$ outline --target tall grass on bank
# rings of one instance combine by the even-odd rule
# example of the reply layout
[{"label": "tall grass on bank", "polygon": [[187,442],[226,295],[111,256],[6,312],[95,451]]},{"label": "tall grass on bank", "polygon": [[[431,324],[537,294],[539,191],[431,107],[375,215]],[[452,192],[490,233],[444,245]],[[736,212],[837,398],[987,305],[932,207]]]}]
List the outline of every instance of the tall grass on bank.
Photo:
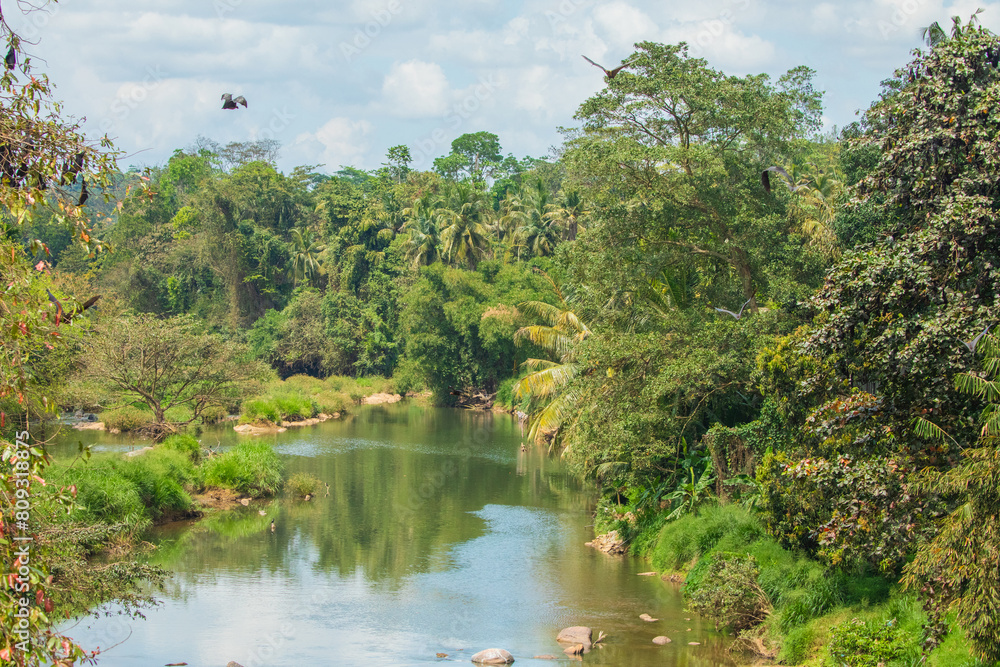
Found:
[{"label": "tall grass on bank", "polygon": [[109,524],[125,524],[135,529],[141,529],[166,515],[188,513],[193,506],[189,492],[201,487],[199,471],[186,453],[170,449],[158,448],[141,456],[126,459],[116,455],[97,455],[86,461],[52,464],[52,477],[61,486],[75,485],[77,489],[77,506],[71,519],[86,522],[103,522]]},{"label": "tall grass on bank", "polygon": [[304,375],[294,375],[285,380],[270,383],[265,394],[242,401],[240,423],[259,423],[264,422],[279,424],[283,421],[294,421],[310,418],[319,413],[331,414],[348,412],[352,406],[360,403],[364,397],[378,393],[392,393],[394,389],[392,380],[379,377],[353,378],[341,376],[332,376],[324,380]]},{"label": "tall grass on bank", "polygon": [[[752,562],[757,568],[755,584],[765,593],[770,606],[765,621],[753,634],[781,648],[777,659],[786,666],[803,664],[857,667],[880,664],[886,667],[908,667],[920,656],[921,626],[927,620],[919,602],[913,594],[903,594],[892,576],[869,572],[848,572],[829,569],[805,555],[785,549],[768,535],[758,518],[737,505],[705,506],[697,515],[688,515],[665,524],[647,554],[657,571],[685,573],[684,592],[689,601],[705,598],[704,592],[712,589],[723,603],[738,600],[745,591],[735,590],[709,574],[716,559],[727,559],[733,562]],[[977,665],[970,657],[969,644],[954,631],[930,656],[928,665]]]},{"label": "tall grass on bank", "polygon": [[232,489],[241,494],[253,497],[261,497],[275,495],[282,489],[284,466],[272,447],[265,443],[242,443],[220,455],[207,460],[202,467],[204,484]]}]

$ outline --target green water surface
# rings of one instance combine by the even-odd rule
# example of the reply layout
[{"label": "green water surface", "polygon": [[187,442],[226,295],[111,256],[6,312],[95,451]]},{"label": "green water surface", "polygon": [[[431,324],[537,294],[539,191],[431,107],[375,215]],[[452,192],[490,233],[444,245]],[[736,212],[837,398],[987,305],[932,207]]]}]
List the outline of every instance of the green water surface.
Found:
[{"label": "green water surface", "polygon": [[[638,575],[650,566],[637,559],[606,555],[589,547],[595,489],[586,487],[555,458],[535,447],[521,453],[518,426],[508,415],[402,405],[366,406],[346,419],[266,436],[286,462],[289,475],[306,470],[331,487],[308,502],[282,497],[199,520],[160,527],[150,539],[157,547],[152,560],[174,572],[161,596],[162,604],[146,613],[146,620],[114,616],[80,621],[67,632],[86,647],[119,645],[103,654],[99,665],[131,667],[185,662],[192,667],[223,667],[232,660],[246,667],[336,665],[410,666],[469,661],[474,652],[493,647],[509,649],[519,664],[554,664],[532,656],[549,654],[568,660],[554,637],[563,626],[586,625],[609,635],[605,643],[581,658],[592,665],[696,667],[733,664],[725,651],[729,643],[710,623],[686,611],[679,590],[655,577]],[[126,451],[137,444],[100,432],[72,432],[61,437],[67,450],[81,440],[99,450]],[[200,434],[203,444],[224,448],[250,436],[238,436],[228,427],[217,427]],[[670,636],[672,643],[661,647],[651,642],[656,635]],[[643,612],[660,620],[651,624],[638,619]]]}]

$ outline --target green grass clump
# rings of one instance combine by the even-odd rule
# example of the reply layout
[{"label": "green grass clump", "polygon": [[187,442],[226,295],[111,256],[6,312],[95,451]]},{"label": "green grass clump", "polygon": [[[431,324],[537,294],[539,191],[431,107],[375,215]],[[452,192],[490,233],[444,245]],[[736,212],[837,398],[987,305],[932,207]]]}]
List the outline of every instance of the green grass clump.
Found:
[{"label": "green grass clump", "polygon": [[347,412],[352,403],[351,397],[345,393],[328,389],[325,389],[312,397],[316,404],[318,411],[326,414],[341,413]]},{"label": "green grass clump", "polygon": [[317,393],[324,390],[326,386],[325,382],[321,379],[306,375],[298,374],[300,375],[294,375],[284,380],[284,386],[291,388],[305,395],[309,395]]},{"label": "green grass clump", "polygon": [[307,495],[316,495],[323,483],[320,479],[309,473],[300,472],[292,476],[287,482],[287,486],[291,493],[298,497],[304,497]]},{"label": "green grass clump", "polygon": [[61,486],[75,485],[77,489],[77,506],[72,519],[88,522],[102,522],[110,524],[125,524],[134,529],[142,529],[152,521],[167,515],[188,512],[193,504],[187,490],[200,486],[199,473],[188,456],[176,450],[158,448],[135,458],[125,458],[115,455],[96,456],[87,461],[77,461],[73,464],[57,463],[52,466],[52,477]]},{"label": "green grass clump", "polygon": [[296,421],[309,418],[315,414],[315,408],[311,399],[300,394],[285,393],[274,397],[273,400],[278,409],[282,419],[290,421]]},{"label": "green grass clump", "polygon": [[735,505],[707,506],[696,515],[690,514],[664,525],[652,549],[651,556],[654,567],[661,571],[675,571],[682,570],[700,556],[707,554],[725,538],[725,551],[737,551],[741,545],[746,546],[766,535],[762,524],[745,510]]},{"label": "green grass clump", "polygon": [[153,423],[154,417],[150,412],[128,405],[114,406],[100,413],[99,420],[104,423],[106,429],[117,429],[123,432],[135,431]]},{"label": "green grass clump", "polygon": [[186,455],[192,462],[197,463],[201,457],[201,445],[193,436],[185,434],[175,434],[167,437],[160,446],[165,449],[177,451]]},{"label": "green grass clump", "polygon": [[272,496],[279,492],[283,486],[282,477],[284,466],[271,446],[265,443],[242,443],[219,456],[211,458],[202,465],[205,485],[230,488],[242,494],[254,497]]},{"label": "green grass clump", "polygon": [[268,398],[256,398],[243,401],[241,408],[241,412],[240,423],[249,423],[265,421],[275,424],[280,423],[281,417],[280,410],[276,402]]}]

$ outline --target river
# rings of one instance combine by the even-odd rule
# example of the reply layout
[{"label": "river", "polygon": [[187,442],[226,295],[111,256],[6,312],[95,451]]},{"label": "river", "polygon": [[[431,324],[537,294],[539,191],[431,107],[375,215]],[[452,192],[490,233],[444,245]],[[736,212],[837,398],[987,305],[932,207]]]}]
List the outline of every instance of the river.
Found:
[{"label": "river", "polygon": [[[231,660],[248,667],[359,666],[415,666],[468,661],[476,651],[493,647],[508,649],[520,664],[553,664],[533,657],[544,653],[566,659],[554,637],[563,626],[585,625],[608,635],[604,644],[582,657],[587,665],[701,667],[732,664],[725,651],[730,641],[715,631],[712,623],[685,611],[680,590],[654,576],[639,576],[650,564],[628,557],[608,556],[589,547],[595,492],[567,471],[559,460],[536,447],[521,453],[517,423],[507,415],[400,405],[367,406],[345,419],[266,436],[286,462],[289,475],[306,470],[329,484],[331,490],[307,502],[283,497],[194,521],[161,527],[149,538],[157,548],[150,559],[175,573],[144,620],[113,615],[76,621],[66,632],[87,648],[116,646],[100,656],[99,665],[113,667],[161,665],[186,662],[190,667],[223,667]],[[128,450],[128,440],[100,432],[72,432],[62,438],[68,449],[81,440],[96,450]],[[202,443],[224,448],[244,437],[220,426],[201,433]],[[667,635],[673,642],[662,647],[651,643],[656,635]],[[660,620],[650,623],[638,619],[643,612]]]}]

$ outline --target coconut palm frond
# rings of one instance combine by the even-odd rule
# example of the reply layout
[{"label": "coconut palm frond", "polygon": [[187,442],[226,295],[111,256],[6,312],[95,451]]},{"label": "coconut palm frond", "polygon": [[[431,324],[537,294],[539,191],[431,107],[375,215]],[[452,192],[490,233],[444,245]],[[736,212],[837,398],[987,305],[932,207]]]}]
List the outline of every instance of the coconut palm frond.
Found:
[{"label": "coconut palm frond", "polygon": [[535,371],[556,367],[562,365],[561,363],[548,360],[530,358],[521,364],[522,367],[528,370]]},{"label": "coconut palm frond", "polygon": [[598,482],[603,484],[607,480],[616,480],[620,478],[628,472],[630,468],[629,462],[615,461],[600,463],[593,471],[593,475]]},{"label": "coconut palm frond", "polygon": [[943,441],[951,438],[942,428],[930,421],[922,417],[917,417],[913,419],[911,424],[915,434],[922,437],[930,439]]},{"label": "coconut palm frond", "polygon": [[590,329],[571,311],[568,310],[561,312],[556,325],[568,333],[571,330],[576,332],[575,338],[581,340],[590,334]]},{"label": "coconut palm frond", "polygon": [[550,326],[558,326],[560,318],[564,311],[560,308],[544,302],[536,301],[526,301],[518,304],[518,308],[527,315],[536,317],[541,319]]},{"label": "coconut palm frond", "polygon": [[579,370],[575,364],[559,364],[533,373],[521,379],[514,387],[514,395],[518,398],[530,398],[534,400],[543,400],[556,395],[561,390],[578,374]]},{"label": "coconut palm frond", "polygon": [[577,401],[577,392],[568,390],[550,402],[537,413],[529,417],[530,424],[529,437],[537,442],[546,435],[559,429],[573,414]]},{"label": "coconut palm frond", "polygon": [[1000,388],[997,383],[978,376],[966,373],[961,373],[956,376],[955,384],[957,389],[962,392],[976,395],[992,401],[1000,398]]},{"label": "coconut palm frond", "polygon": [[557,328],[539,325],[535,325],[520,328],[515,334],[515,342],[527,340],[552,354],[561,358],[570,350],[573,341]]},{"label": "coconut palm frond", "polygon": [[1000,405],[992,403],[983,410],[980,419],[982,425],[981,436],[985,438],[1000,435]]}]

